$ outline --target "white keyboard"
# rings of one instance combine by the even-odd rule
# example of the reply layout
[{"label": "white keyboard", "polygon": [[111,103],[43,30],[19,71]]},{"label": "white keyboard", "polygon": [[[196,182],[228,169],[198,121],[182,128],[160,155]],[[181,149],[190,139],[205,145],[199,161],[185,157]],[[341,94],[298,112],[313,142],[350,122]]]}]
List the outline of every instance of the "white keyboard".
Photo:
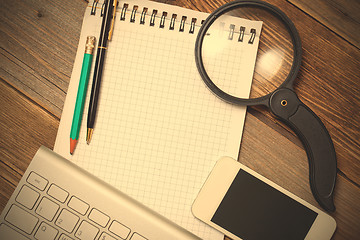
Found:
[{"label": "white keyboard", "polygon": [[175,240],[200,239],[191,233],[146,207],[67,160],[61,157],[45,147],[40,147],[0,216],[0,239],[9,240],[35,239],[40,240],[73,240],[77,239],[90,240],[114,240],[118,239],[135,240]]}]

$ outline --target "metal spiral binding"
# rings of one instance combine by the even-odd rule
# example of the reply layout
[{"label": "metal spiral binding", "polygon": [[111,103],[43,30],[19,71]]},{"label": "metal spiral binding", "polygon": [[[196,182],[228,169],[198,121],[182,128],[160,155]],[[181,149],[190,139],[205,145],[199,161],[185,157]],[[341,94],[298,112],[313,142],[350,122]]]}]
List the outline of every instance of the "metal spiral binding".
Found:
[{"label": "metal spiral binding", "polygon": [[248,43],[251,44],[253,44],[255,39],[256,33],[256,29],[252,28],[250,31],[251,35]]},{"label": "metal spiral binding", "polygon": [[[97,14],[96,13],[97,6],[99,2],[99,0],[94,0],[92,5],[91,12],[90,14],[93,15]],[[101,18],[103,15],[103,13],[106,1],[104,1],[101,8]]]},{"label": "metal spiral binding", "polygon": [[[256,36],[256,29],[252,28],[250,30],[251,35],[249,40],[248,42],[249,44],[253,44]],[[245,33],[245,29],[247,29],[243,26],[241,26],[240,29],[239,35],[238,42],[243,42],[244,37]],[[230,25],[230,30],[231,28],[230,32],[234,32],[235,26],[236,25]],[[231,39],[229,38],[231,41],[232,39],[231,37]]]},{"label": "metal spiral binding", "polygon": [[145,24],[145,17],[148,10],[148,8],[144,7],[143,11],[142,11],[140,20],[140,24]]},{"label": "metal spiral binding", "polygon": [[228,39],[231,40],[233,40],[234,33],[235,29],[235,25],[233,23],[232,25],[231,23],[230,28]]},{"label": "metal spiral binding", "polygon": [[193,34],[195,30],[195,26],[197,19],[196,18],[192,18],[192,19],[190,27],[189,33]]},{"label": "metal spiral binding", "polygon": [[[126,12],[128,11],[129,5],[125,2],[121,10],[120,20],[122,21],[126,20]],[[141,13],[140,18],[140,24],[144,25],[145,24],[145,20],[148,15],[148,8],[144,7]],[[165,26],[167,19],[168,13],[164,11],[161,16],[160,19],[159,28],[165,28]],[[151,12],[149,24],[151,26],[155,26],[155,21],[159,10],[153,9],[152,14]],[[134,5],[132,10],[131,11],[130,22],[134,23],[136,19],[136,15],[138,8],[138,6]],[[176,22],[177,14],[172,14],[172,16],[170,20],[169,30],[174,30]],[[180,32],[184,32],[187,18],[187,16],[182,16],[180,23],[179,30]],[[196,18],[192,18],[190,25],[189,33],[192,34],[195,32],[196,23],[197,19]],[[96,0],[93,2],[98,1]]]},{"label": "metal spiral binding", "polygon": [[167,12],[163,12],[162,16],[160,20],[160,25],[159,26],[160,28],[164,28],[165,24],[165,20],[167,15]]},{"label": "metal spiral binding", "polygon": [[120,18],[121,21],[124,21],[125,19],[126,12],[128,7],[128,4],[124,3],[121,13]]},{"label": "metal spiral binding", "polygon": [[138,8],[138,6],[134,5],[131,15],[130,20],[130,22],[135,22],[135,15]]},{"label": "metal spiral binding", "polygon": [[243,40],[245,33],[245,27],[241,26],[240,28],[240,32],[238,40],[238,42],[243,42]]},{"label": "metal spiral binding", "polygon": [[187,17],[188,16],[182,16],[182,21],[181,19],[180,25],[179,32],[183,32],[184,30],[185,24]]},{"label": "metal spiral binding", "polygon": [[172,14],[172,17],[170,23],[169,30],[174,30],[176,17],[177,17],[177,14]]},{"label": "metal spiral binding", "polygon": [[[144,25],[146,17],[150,16],[149,26],[155,26],[155,21],[159,10],[153,9],[152,14],[148,14],[148,8],[144,7],[141,13],[140,18],[140,24]],[[121,13],[120,18],[121,22],[126,20],[126,14],[130,4],[124,3],[121,9]],[[167,20],[168,13],[163,10],[161,17],[160,16],[159,28],[164,28]],[[234,35],[236,31],[236,27],[234,24],[230,24],[229,29],[229,33],[228,37],[229,41],[234,39]],[[176,21],[177,17],[177,14],[172,14],[169,25],[169,30],[175,30]],[[136,19],[136,14],[139,8],[137,5],[134,5],[130,16],[130,22],[134,23]],[[183,16],[182,15],[178,32],[184,32],[186,24],[187,16]],[[189,33],[194,35],[197,19],[198,18],[192,18],[190,24]],[[243,42],[246,28],[244,26],[240,26],[239,36],[237,40],[239,42]],[[251,36],[248,42],[249,44],[253,44],[256,36],[256,30],[252,28],[250,31]],[[97,7],[99,0],[94,0],[92,6],[91,11],[91,15],[95,15]],[[107,0],[102,4],[101,12],[101,16],[103,16],[104,7]],[[202,20],[200,24],[201,26],[205,20]]]},{"label": "metal spiral binding", "polygon": [[95,15],[96,11],[97,3],[98,5],[98,0],[94,0],[93,5],[92,3],[91,15]]},{"label": "metal spiral binding", "polygon": [[99,16],[103,17],[105,9],[105,5],[106,1],[104,1],[104,3],[102,5],[101,11],[101,15]]},{"label": "metal spiral binding", "polygon": [[151,15],[150,22],[150,26],[154,26],[155,24],[155,18],[157,14],[157,10],[155,9],[154,9]]}]

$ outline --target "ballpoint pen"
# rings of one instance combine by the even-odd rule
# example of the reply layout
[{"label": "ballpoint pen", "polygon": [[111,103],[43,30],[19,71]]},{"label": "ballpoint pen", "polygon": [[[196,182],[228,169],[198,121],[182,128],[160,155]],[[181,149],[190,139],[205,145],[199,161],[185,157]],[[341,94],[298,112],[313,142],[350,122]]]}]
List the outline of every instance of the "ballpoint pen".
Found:
[{"label": "ballpoint pen", "polygon": [[85,51],[82,66],[79,83],[77,95],[72,122],[70,136],[70,154],[73,154],[78,141],[80,128],[82,119],[85,100],[86,95],[87,91],[88,83],[93,55],[93,50],[95,46],[95,36],[88,36],[86,42]]},{"label": "ballpoint pen", "polygon": [[100,90],[101,81],[102,77],[102,73],[104,65],[105,56],[107,48],[107,41],[112,39],[111,38],[114,26],[115,17],[117,4],[118,0],[107,0],[105,3],[105,9],[102,22],[98,46],[96,59],[93,79],[91,92],[90,101],[88,112],[87,125],[87,135],[86,140],[88,145],[90,142],[92,137],[96,115]]}]

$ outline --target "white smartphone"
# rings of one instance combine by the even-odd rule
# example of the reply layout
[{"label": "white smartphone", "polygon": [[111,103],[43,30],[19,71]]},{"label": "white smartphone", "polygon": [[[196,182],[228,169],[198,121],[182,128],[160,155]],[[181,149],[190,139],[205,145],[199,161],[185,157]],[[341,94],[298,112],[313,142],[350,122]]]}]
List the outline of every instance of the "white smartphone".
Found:
[{"label": "white smartphone", "polygon": [[304,239],[329,240],[333,234],[336,228],[336,221],[329,215],[308,203],[233,159],[228,157],[224,157],[217,162],[194,202],[192,208],[193,215],[199,219],[223,233],[234,240],[261,240],[265,239],[288,240]]}]

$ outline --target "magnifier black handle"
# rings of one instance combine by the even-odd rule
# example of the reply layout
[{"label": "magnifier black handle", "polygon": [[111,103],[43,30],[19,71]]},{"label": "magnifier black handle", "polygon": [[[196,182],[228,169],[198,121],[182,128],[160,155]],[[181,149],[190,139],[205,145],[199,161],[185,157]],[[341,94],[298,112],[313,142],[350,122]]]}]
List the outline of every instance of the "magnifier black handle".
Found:
[{"label": "magnifier black handle", "polygon": [[310,186],[313,194],[318,203],[327,211],[335,211],[335,207],[333,201],[333,196],[336,179],[337,169],[337,161],[334,147],[330,136],[324,125],[316,114],[300,101],[296,95],[292,90],[285,88],[275,90],[270,99],[270,109],[275,115],[291,127],[301,140],[305,148],[308,157],[309,165]]}]

